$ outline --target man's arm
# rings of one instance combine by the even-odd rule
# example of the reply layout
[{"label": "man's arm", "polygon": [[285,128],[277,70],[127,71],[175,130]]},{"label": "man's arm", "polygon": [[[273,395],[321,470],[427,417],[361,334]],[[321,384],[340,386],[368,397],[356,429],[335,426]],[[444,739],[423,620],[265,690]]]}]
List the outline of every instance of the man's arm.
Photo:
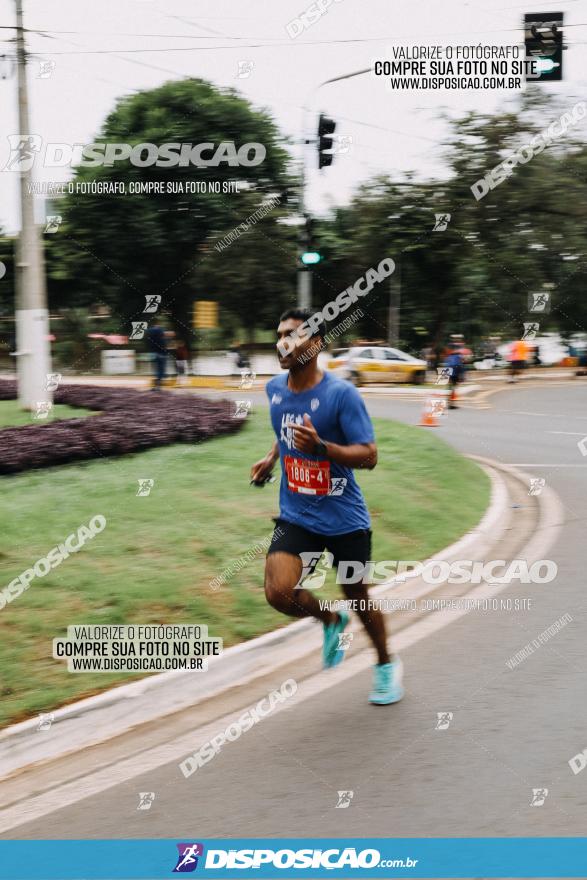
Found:
[{"label": "man's arm", "polygon": [[372,470],[377,465],[377,447],[374,442],[343,445],[321,440],[308,415],[304,415],[304,425],[290,424],[294,432],[294,442],[296,449],[310,455],[320,454],[318,444],[322,443],[326,449],[326,455],[328,459],[338,464],[351,468],[360,468]]},{"label": "man's arm", "polygon": [[323,441],[326,448],[327,458],[336,463],[351,468],[374,469],[377,463],[377,447],[375,443],[361,444],[352,444],[347,446],[343,446],[333,443]]},{"label": "man's arm", "polygon": [[279,445],[277,440],[275,440],[269,453],[267,454],[266,458],[271,460],[273,465],[274,465],[279,458]]},{"label": "man's arm", "polygon": [[257,482],[271,473],[276,462],[279,458],[279,446],[277,440],[275,440],[271,449],[264,458],[254,464],[251,469],[251,480]]}]

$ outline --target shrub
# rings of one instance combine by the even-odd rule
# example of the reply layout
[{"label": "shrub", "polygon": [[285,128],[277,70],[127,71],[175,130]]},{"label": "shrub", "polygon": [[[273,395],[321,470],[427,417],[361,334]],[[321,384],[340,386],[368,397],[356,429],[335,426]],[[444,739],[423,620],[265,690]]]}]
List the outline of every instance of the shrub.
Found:
[{"label": "shrub", "polygon": [[[229,400],[213,401],[197,396],[180,395],[163,391],[138,391],[133,389],[75,385],[60,387],[54,394],[54,403],[100,411],[97,415],[0,429],[0,474],[8,474],[105,456],[126,454],[178,442],[197,442],[235,431],[242,427],[243,419],[232,417],[236,406]],[[14,399],[17,395],[16,381],[0,380],[0,400]]]}]

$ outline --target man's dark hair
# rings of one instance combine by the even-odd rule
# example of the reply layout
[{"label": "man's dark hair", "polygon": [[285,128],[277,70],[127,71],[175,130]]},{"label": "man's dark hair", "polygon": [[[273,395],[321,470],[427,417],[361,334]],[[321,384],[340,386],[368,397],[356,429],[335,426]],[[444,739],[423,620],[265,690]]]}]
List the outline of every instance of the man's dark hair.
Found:
[{"label": "man's dark hair", "polygon": [[[307,322],[315,312],[315,311],[306,308],[292,307],[282,313],[279,319],[280,322],[290,319],[299,320],[303,322]],[[324,322],[321,322],[315,331],[310,334],[310,338],[320,337],[323,341],[327,334],[327,329]]]}]

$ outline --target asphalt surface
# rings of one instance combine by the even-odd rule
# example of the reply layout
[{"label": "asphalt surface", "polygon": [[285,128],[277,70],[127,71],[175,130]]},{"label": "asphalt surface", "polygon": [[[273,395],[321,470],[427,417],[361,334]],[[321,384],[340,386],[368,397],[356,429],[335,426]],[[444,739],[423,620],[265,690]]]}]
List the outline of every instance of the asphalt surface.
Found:
[{"label": "asphalt surface", "polygon": [[[486,398],[485,404],[466,403],[434,430],[457,449],[514,464],[531,475],[545,478],[564,503],[565,523],[556,545],[546,554],[558,564],[557,580],[545,585],[512,584],[504,596],[532,599],[529,610],[474,612],[412,646],[404,653],[406,698],[394,707],[371,707],[367,702],[371,672],[362,672],[265,720],[222,749],[215,758],[186,780],[174,761],[11,830],[6,838],[95,838],[170,837],[189,840],[209,837],[482,836],[584,836],[587,801],[587,772],[574,775],[567,762],[587,746],[587,645],[584,637],[587,498],[587,461],[576,445],[587,433],[587,385],[567,381],[545,387],[516,387]],[[416,424],[421,404],[366,394],[371,414]],[[566,613],[573,621],[512,670],[505,662]],[[150,810],[137,810],[140,791],[156,793]],[[448,729],[436,730],[438,712],[453,712]],[[542,806],[532,806],[533,789],[549,789]],[[337,808],[340,790],[354,793],[347,808]],[[263,396],[254,394],[255,405],[263,406]],[[253,450],[252,462],[263,450]],[[446,513],[458,518],[458,509]]]}]

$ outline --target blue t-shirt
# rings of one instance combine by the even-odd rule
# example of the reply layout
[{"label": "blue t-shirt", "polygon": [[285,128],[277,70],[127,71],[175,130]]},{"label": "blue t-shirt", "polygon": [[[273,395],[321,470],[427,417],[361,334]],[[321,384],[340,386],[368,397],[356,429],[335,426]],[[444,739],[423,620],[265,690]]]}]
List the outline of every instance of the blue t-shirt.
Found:
[{"label": "blue t-shirt", "polygon": [[370,518],[364,499],[352,469],[330,461],[330,494],[322,495],[303,494],[289,489],[284,457],[288,456],[313,461],[323,460],[323,457],[308,455],[294,448],[292,429],[285,426],[289,422],[303,423],[304,414],[308,415],[322,440],[344,445],[374,442],[374,434],[371,421],[362,398],[354,386],[327,373],[317,385],[310,389],[297,393],[288,388],[288,372],[274,378],[267,383],[266,390],[269,399],[271,420],[279,445],[282,473],[280,489],[280,518],[318,534],[337,535],[370,528]]},{"label": "blue t-shirt", "polygon": [[167,350],[165,331],[160,325],[155,325],[147,330],[147,339],[151,352],[158,354],[166,354]]}]

